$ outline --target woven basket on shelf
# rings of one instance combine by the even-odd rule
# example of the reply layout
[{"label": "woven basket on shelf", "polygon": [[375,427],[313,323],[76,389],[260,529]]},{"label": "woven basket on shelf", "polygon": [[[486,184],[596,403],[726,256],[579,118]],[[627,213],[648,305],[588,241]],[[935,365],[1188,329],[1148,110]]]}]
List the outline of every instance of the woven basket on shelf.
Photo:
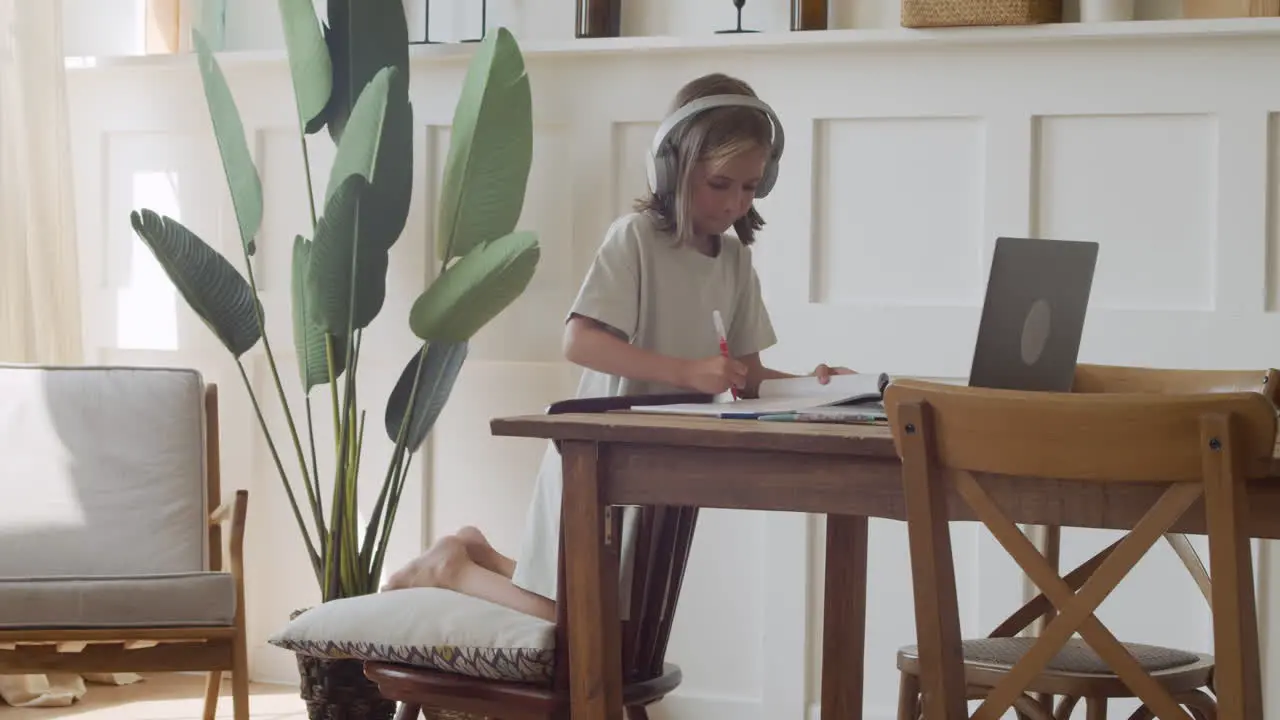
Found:
[{"label": "woven basket on shelf", "polygon": [[910,28],[994,25],[1021,25],[1062,22],[1062,0],[901,0],[901,26]]}]

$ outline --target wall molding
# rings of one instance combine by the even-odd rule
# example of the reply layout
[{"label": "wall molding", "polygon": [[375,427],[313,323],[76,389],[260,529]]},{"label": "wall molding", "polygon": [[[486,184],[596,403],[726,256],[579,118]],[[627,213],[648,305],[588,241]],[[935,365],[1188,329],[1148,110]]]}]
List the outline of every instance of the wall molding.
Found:
[{"label": "wall molding", "polygon": [[[1163,20],[1093,23],[1065,23],[1019,26],[924,29],[894,28],[838,29],[803,32],[774,32],[751,34],[652,36],[521,41],[522,52],[527,59],[588,58],[606,56],[628,56],[635,53],[688,55],[733,52],[803,52],[819,49],[837,49],[890,51],[897,49],[955,49],[974,46],[988,48],[993,46],[1131,42],[1162,43],[1197,41],[1237,42],[1243,39],[1272,39],[1280,37],[1280,18],[1227,18],[1221,19]],[[194,64],[194,56],[181,54],[136,56],[68,57],[68,69],[149,68]],[[468,62],[475,48],[472,44],[449,43],[431,46],[416,45],[410,48],[410,63],[452,64]],[[215,53],[223,67],[286,63],[287,57],[283,50],[250,50]]]}]

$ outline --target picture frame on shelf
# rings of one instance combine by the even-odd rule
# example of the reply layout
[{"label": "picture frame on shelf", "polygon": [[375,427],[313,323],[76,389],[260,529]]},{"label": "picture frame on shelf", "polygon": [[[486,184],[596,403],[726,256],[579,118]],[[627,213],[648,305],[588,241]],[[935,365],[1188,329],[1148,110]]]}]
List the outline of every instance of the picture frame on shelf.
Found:
[{"label": "picture frame on shelf", "polygon": [[593,38],[612,38],[621,37],[621,0],[575,0],[575,39]]},{"label": "picture frame on shelf", "polygon": [[[422,0],[421,4],[423,21],[422,22],[422,39],[409,41],[409,45],[422,45],[447,44],[449,41],[431,39],[431,0]],[[478,37],[470,37],[455,41],[462,43],[478,43],[483,41],[487,35],[488,23],[487,0],[480,0],[480,29]]]}]

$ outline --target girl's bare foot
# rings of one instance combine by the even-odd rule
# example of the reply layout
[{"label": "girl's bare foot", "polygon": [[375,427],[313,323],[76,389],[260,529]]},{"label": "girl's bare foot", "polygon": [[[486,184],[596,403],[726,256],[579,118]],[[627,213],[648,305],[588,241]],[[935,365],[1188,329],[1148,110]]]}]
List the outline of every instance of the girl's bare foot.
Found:
[{"label": "girl's bare foot", "polygon": [[447,536],[437,541],[433,546],[392,575],[381,589],[385,591],[415,587],[435,587],[449,589],[456,589],[458,578],[465,570],[467,565],[473,565],[464,542],[456,536]]},{"label": "girl's bare foot", "polygon": [[513,576],[515,568],[515,561],[503,555],[494,548],[480,530],[472,526],[465,526],[457,531],[454,535],[464,543],[467,553],[471,560],[485,569],[498,574],[509,579]]},{"label": "girl's bare foot", "polygon": [[[440,539],[430,548],[391,576],[380,590],[389,591],[412,588],[442,588],[490,602],[551,622],[555,621],[555,602],[511,584],[511,579],[483,567],[470,557],[467,543],[456,534]],[[489,548],[496,558],[506,559]]]}]

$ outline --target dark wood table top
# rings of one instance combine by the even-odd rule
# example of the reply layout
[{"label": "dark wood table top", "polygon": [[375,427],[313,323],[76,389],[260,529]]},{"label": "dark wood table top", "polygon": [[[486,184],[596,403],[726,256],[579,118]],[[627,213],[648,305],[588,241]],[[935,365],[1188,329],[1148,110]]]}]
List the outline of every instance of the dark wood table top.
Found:
[{"label": "dark wood table top", "polygon": [[[570,413],[555,415],[547,414],[498,418],[491,421],[491,433],[500,436],[599,442],[618,442],[683,447],[728,448],[846,455],[885,459],[898,459],[890,428],[884,424],[834,424],[726,419],[672,414],[625,411],[599,413]],[[1274,454],[1271,474],[1280,482],[1280,442]]]},{"label": "dark wood table top", "polygon": [[490,425],[494,435],[601,442],[621,442],[690,447],[717,447],[897,458],[888,425],[852,425],[727,419],[672,414],[619,411],[600,413],[569,413],[557,415],[536,415],[494,419]]}]

